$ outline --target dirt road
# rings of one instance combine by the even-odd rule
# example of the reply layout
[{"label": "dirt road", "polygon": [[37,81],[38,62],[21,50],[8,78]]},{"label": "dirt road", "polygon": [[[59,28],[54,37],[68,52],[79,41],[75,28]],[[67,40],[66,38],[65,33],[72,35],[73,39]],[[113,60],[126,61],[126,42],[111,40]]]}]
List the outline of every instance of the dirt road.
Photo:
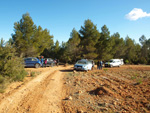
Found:
[{"label": "dirt road", "polygon": [[[6,94],[2,94],[5,95],[1,97],[0,102],[0,113],[60,113],[62,112],[61,109],[62,90],[63,80],[62,81],[63,76],[63,72],[59,71],[67,68],[65,67],[56,67],[50,68],[46,67],[44,71],[40,68],[42,70],[40,75],[39,75],[30,81],[26,83],[22,84],[18,86],[9,93],[9,92]],[[38,69],[34,69],[32,71],[36,70]]]}]

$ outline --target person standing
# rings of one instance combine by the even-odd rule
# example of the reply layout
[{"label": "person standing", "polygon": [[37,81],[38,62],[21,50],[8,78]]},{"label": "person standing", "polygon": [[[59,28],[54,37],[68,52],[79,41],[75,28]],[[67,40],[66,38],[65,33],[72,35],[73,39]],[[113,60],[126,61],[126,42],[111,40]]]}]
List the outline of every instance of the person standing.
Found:
[{"label": "person standing", "polygon": [[102,59],[100,62],[100,69],[102,69],[103,65]]},{"label": "person standing", "polygon": [[47,64],[47,57],[44,62],[46,68]]},{"label": "person standing", "polygon": [[57,65],[57,59],[54,60],[55,66]]},{"label": "person standing", "polygon": [[59,59],[57,59],[57,68],[59,65]]},{"label": "person standing", "polygon": [[94,69],[94,65],[95,65],[94,61],[92,61],[92,71]]},{"label": "person standing", "polygon": [[42,68],[43,66],[44,60],[42,55],[41,57],[41,58]]},{"label": "person standing", "polygon": [[100,61],[98,59],[97,65],[97,69],[100,69]]}]

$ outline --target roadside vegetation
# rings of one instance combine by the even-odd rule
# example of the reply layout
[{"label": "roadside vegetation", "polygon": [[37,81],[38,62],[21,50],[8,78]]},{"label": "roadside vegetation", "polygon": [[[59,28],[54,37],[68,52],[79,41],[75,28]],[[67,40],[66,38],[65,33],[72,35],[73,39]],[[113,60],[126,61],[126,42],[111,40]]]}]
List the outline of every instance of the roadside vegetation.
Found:
[{"label": "roadside vegetation", "polygon": [[8,43],[4,45],[4,40],[2,39],[0,43],[1,43],[0,48],[0,92],[4,92],[4,91],[8,84],[14,81],[23,81],[24,77],[28,74],[27,73],[24,69],[23,59],[19,57],[16,56],[16,52],[14,48]]}]

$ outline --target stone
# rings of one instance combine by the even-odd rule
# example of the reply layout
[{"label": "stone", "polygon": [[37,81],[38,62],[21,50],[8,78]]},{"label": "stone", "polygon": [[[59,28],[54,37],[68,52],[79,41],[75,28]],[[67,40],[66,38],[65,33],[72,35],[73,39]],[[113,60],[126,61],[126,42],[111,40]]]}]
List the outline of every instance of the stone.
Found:
[{"label": "stone", "polygon": [[72,97],[70,96],[69,95],[68,100],[72,100]]}]

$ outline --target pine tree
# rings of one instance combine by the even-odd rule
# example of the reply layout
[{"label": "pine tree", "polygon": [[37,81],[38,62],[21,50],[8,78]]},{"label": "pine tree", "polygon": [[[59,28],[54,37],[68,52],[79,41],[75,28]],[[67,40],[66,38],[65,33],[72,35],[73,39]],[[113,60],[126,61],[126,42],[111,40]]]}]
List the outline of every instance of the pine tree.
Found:
[{"label": "pine tree", "polygon": [[112,56],[110,53],[112,48],[110,41],[110,33],[106,25],[104,25],[101,29],[101,33],[99,34],[101,34],[99,39],[97,43],[97,47],[98,59],[108,60],[113,57]]},{"label": "pine tree", "polygon": [[146,64],[150,64],[150,39],[147,40],[145,36],[143,34],[139,39],[140,42],[142,46],[141,49],[141,55],[140,62]]},{"label": "pine tree", "polygon": [[123,57],[125,54],[125,43],[123,38],[120,38],[120,34],[118,32],[116,33],[115,33],[111,36],[110,41],[112,47],[111,48],[111,52],[110,53],[112,54],[112,58],[123,58]]},{"label": "pine tree", "polygon": [[72,62],[76,62],[78,58],[79,59],[80,59],[81,47],[79,46],[80,42],[80,38],[79,33],[74,29],[76,28],[74,28],[71,33],[70,35],[70,39],[68,40],[66,50],[65,48],[64,56],[69,56],[65,58],[67,59],[65,60]]},{"label": "pine tree", "polygon": [[12,34],[12,36],[13,42],[16,48],[19,55],[22,56],[36,56],[41,54],[44,50],[46,48],[52,44],[53,42],[52,38],[54,37],[50,35],[48,30],[46,29],[43,30],[39,25],[38,29],[37,27],[32,20],[32,19],[28,13],[27,13],[23,15],[22,18],[19,22],[15,22],[14,27],[15,34]]},{"label": "pine tree", "polygon": [[128,60],[130,64],[131,63],[134,63],[135,62],[136,54],[136,46],[134,45],[136,45],[134,40],[132,40],[128,35],[125,39],[125,47],[126,49],[125,54],[125,58],[124,56],[125,60]]},{"label": "pine tree", "polygon": [[55,43],[54,48],[54,52],[55,58],[59,59],[60,53],[59,55],[60,48],[58,39]]},{"label": "pine tree", "polygon": [[84,22],[84,26],[81,26],[81,28],[79,32],[80,32],[81,36],[81,46],[83,46],[82,57],[85,58],[89,59],[93,59],[97,57],[96,48],[96,44],[100,36],[100,34],[98,30],[97,29],[96,25],[93,24],[91,20],[87,19],[89,20],[87,20]]}]

